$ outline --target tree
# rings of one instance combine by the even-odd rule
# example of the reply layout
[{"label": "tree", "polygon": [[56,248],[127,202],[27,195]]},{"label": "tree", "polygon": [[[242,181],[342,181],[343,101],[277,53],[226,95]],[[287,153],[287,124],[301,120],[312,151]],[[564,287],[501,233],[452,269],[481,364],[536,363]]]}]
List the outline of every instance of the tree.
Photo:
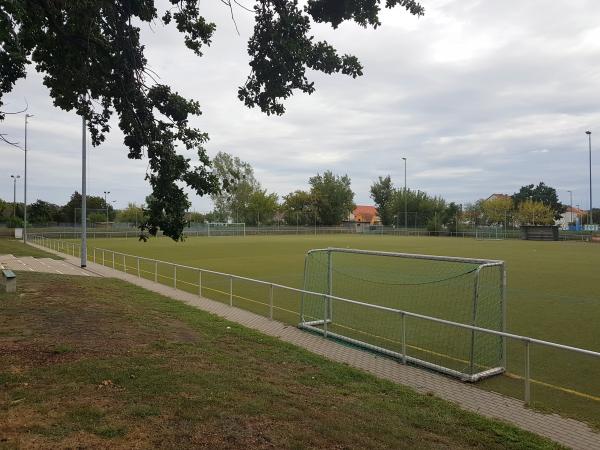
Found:
[{"label": "tree", "polygon": [[[438,214],[442,214],[447,206],[445,201],[440,197],[432,197],[423,191],[407,189],[406,191],[403,189],[395,189],[391,201],[391,209],[394,215],[396,225],[403,227],[409,227],[412,223],[416,227],[424,227]],[[405,223],[405,208],[407,212],[407,223]]]},{"label": "tree", "polygon": [[[149,160],[147,178],[152,188],[152,201],[148,205],[148,220],[141,228],[154,235],[159,229],[174,239],[181,239],[185,222],[185,212],[190,206],[183,184],[201,196],[219,191],[219,180],[210,170],[210,161],[203,146],[208,138],[207,134],[189,126],[189,119],[201,113],[199,103],[183,97],[166,85],[156,83],[153,73],[147,66],[139,25],[161,20],[165,25],[173,24],[183,36],[185,45],[199,57],[210,42],[217,26],[200,14],[200,0],[169,0],[169,4],[159,11],[154,0],[77,1],[31,0],[2,2],[0,9],[0,110],[2,106],[1,95],[11,91],[16,81],[26,76],[26,65],[33,63],[38,71],[44,73],[44,83],[49,89],[55,105],[67,111],[74,110],[87,120],[93,145],[98,146],[109,132],[111,116],[116,112],[129,158],[140,159],[146,154]],[[285,110],[282,102],[298,90],[310,94],[316,89],[306,74],[307,69],[329,74],[340,73],[354,77],[362,75],[362,67],[355,55],[341,55],[328,43],[313,40],[310,21],[328,23],[335,28],[345,21],[354,21],[363,26],[378,26],[382,0],[333,2],[326,0],[309,0],[306,6],[299,5],[297,0],[258,0],[254,6],[255,28],[248,44],[250,75],[238,92],[239,99],[249,107],[258,107],[267,114],[282,114]],[[385,7],[403,7],[412,15],[423,15],[424,9],[414,0],[386,0]],[[190,159],[176,152],[180,148],[197,153],[197,165],[191,164]],[[233,11],[235,2],[223,1]]]},{"label": "tree", "polygon": [[308,192],[300,190],[297,190],[283,197],[283,203],[281,208],[283,212],[285,222],[289,225],[309,225],[314,223],[315,207],[315,201],[312,195]]},{"label": "tree", "polygon": [[[133,202],[129,202],[127,207],[117,212],[115,220],[118,222],[131,223],[139,223],[143,220],[144,216],[144,212],[142,207]],[[106,218],[103,220],[106,221]],[[110,210],[109,215],[110,217]]]},{"label": "tree", "polygon": [[93,224],[100,223],[102,223],[106,221],[106,216],[103,214],[99,212],[92,212],[87,218],[88,221]]},{"label": "tree", "polygon": [[215,206],[214,212],[220,219],[220,221],[226,221],[230,219],[236,222],[250,222],[250,217],[255,216],[252,212],[248,211],[248,206],[252,193],[260,189],[260,185],[254,176],[254,171],[250,164],[241,160],[240,158],[224,152],[219,152],[215,157],[213,161],[213,170],[217,177],[222,180],[223,187],[217,192],[211,194],[211,198]]},{"label": "tree", "polygon": [[525,225],[551,225],[555,223],[554,212],[551,207],[541,202],[529,200],[527,200],[520,203],[516,215],[516,217],[520,224]]},{"label": "tree", "polygon": [[392,208],[392,202],[394,194],[394,188],[389,174],[385,178],[379,177],[377,181],[373,183],[370,189],[371,197],[376,204],[378,213],[383,225],[392,225],[394,222],[394,212]]},{"label": "tree", "polygon": [[247,216],[246,223],[250,225],[267,224],[272,223],[274,216],[278,209],[278,197],[275,193],[268,194],[266,190],[256,189],[250,196],[247,208],[248,215]]},{"label": "tree", "polygon": [[[61,209],[60,217],[62,222],[69,223],[81,222],[81,211],[82,197],[79,192],[75,191],[71,196],[69,200]],[[106,211],[107,205],[105,199],[99,196],[86,196],[86,206],[89,215],[94,212]],[[114,220],[116,215],[112,205],[108,204],[109,221]],[[104,215],[104,220],[106,220],[106,215]]]},{"label": "tree", "polygon": [[36,202],[28,206],[28,222],[31,222],[33,224],[47,224],[53,222],[60,222],[60,206],[40,200],[37,200]]},{"label": "tree", "polygon": [[532,184],[521,187],[519,191],[512,196],[514,204],[518,207],[522,203],[526,201],[540,202],[549,207],[553,212],[553,217],[556,219],[560,219],[562,213],[566,211],[566,207],[558,201],[558,196],[555,189],[547,185],[543,182],[540,182],[536,187]]},{"label": "tree", "polygon": [[482,202],[482,213],[487,224],[501,224],[506,222],[508,214],[513,208],[513,202],[512,198],[507,196],[508,197],[499,197],[486,200]]},{"label": "tree", "polygon": [[318,174],[308,180],[311,187],[311,194],[314,199],[316,211],[319,222],[324,225],[337,225],[347,218],[350,213],[355,207],[353,200],[354,194],[351,189],[351,180],[347,175],[341,176],[334,175],[331,171],[326,171],[322,175]]}]

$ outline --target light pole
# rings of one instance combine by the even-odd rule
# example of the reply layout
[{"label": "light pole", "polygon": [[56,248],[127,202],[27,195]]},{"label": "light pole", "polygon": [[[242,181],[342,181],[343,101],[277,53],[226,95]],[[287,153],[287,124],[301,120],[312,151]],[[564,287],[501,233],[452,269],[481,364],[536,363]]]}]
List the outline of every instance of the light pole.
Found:
[{"label": "light pole", "polygon": [[588,130],[586,133],[588,135],[589,147],[589,195],[590,199],[589,210],[589,224],[591,225],[593,224],[592,205],[592,170],[591,147],[591,134],[592,132]]},{"label": "light pole", "polygon": [[20,177],[20,175],[10,175],[11,178],[13,178],[13,218],[16,218],[16,185],[17,179],[21,178]]},{"label": "light pole", "polygon": [[86,211],[87,201],[86,164],[86,121],[85,116],[82,115],[82,203],[81,210],[82,208],[81,233],[81,250],[80,255],[81,259],[80,266],[84,269],[87,265],[87,209]]},{"label": "light pole", "polygon": [[404,164],[404,188],[405,218],[405,230],[407,233],[407,158],[403,156]]},{"label": "light pole", "polygon": [[573,221],[573,194],[572,190],[567,190],[568,193],[569,191],[570,197],[570,208],[569,223],[572,223]]},{"label": "light pole", "polygon": [[26,113],[24,118],[25,122],[25,126],[24,153],[24,205],[23,242],[25,243],[27,239],[27,151],[28,135],[27,131],[28,119],[34,116]]},{"label": "light pole", "polygon": [[107,201],[107,195],[111,193],[110,191],[103,191],[105,200],[106,212],[106,227],[108,230],[109,216],[109,205]]}]

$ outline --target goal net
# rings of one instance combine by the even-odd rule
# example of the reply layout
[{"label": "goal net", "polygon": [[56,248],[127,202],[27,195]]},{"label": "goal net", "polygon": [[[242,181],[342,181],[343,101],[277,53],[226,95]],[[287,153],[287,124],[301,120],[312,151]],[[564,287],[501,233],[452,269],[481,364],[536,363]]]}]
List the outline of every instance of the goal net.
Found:
[{"label": "goal net", "polygon": [[475,231],[476,239],[481,240],[505,240],[505,229],[502,227],[492,226],[480,227],[477,227]]},{"label": "goal net", "polygon": [[211,222],[207,224],[207,236],[245,236],[245,223],[237,223],[215,222]]},{"label": "goal net", "polygon": [[417,364],[455,376],[468,381],[473,381],[502,372],[505,366],[505,343],[504,338],[429,319],[434,318],[500,331],[505,327],[504,296],[505,276],[504,263],[500,261],[331,248],[311,250],[307,253],[305,261],[304,290],[317,294],[303,293],[300,327]]}]

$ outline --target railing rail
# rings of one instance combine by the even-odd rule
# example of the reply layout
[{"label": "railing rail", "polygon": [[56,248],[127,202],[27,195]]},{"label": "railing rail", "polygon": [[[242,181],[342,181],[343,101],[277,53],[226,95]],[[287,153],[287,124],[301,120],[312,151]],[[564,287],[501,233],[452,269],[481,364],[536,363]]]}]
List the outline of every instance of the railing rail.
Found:
[{"label": "railing rail", "polygon": [[[131,274],[136,273],[141,279],[140,261],[146,261],[154,264],[154,281],[158,283],[160,278],[165,276],[158,273],[158,265],[172,266],[173,272],[173,287],[177,290],[177,269],[194,271],[198,273],[197,283],[184,282],[198,288],[197,294],[202,296],[203,284],[203,275],[209,274],[219,276],[229,281],[227,295],[229,304],[233,306],[234,288],[234,280],[243,281],[269,287],[268,303],[263,303],[269,308],[269,318],[273,319],[273,292],[275,288],[323,299],[325,309],[327,301],[332,300],[399,315],[402,319],[402,360],[405,364],[407,359],[406,348],[406,330],[405,319],[409,317],[453,327],[501,337],[523,343],[525,353],[524,400],[526,404],[530,404],[530,348],[531,344],[567,351],[600,359],[600,352],[580,348],[507,332],[489,329],[421,314],[409,311],[359,301],[328,294],[315,292],[276,283],[228,273],[201,268],[100,248],[92,248],[92,261],[111,266],[115,269],[115,257],[121,257],[124,270],[127,273],[126,257],[136,259],[136,266],[132,268]],[[58,251],[66,249],[68,254],[78,257],[78,244],[50,239],[41,235],[29,235],[29,239],[39,245]],[[323,332],[326,337],[328,333],[326,323]],[[497,261],[490,261],[490,265],[496,265]]]}]

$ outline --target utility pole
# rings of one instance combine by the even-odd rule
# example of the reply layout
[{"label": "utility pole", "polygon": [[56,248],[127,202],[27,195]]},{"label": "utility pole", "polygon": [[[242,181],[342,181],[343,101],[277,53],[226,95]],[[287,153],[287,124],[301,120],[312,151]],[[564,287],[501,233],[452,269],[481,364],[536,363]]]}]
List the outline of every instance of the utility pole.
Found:
[{"label": "utility pole", "polygon": [[589,224],[591,225],[593,224],[593,220],[592,209],[593,209],[592,202],[592,170],[591,147],[591,136],[592,132],[588,130],[586,133],[588,135],[589,145],[589,196],[590,200],[589,209]]},{"label": "utility pole", "polygon": [[13,219],[16,219],[16,185],[17,179],[21,178],[20,177],[20,175],[11,175],[11,178],[13,178]]},{"label": "utility pole", "polygon": [[27,131],[28,119],[34,115],[25,113],[25,128],[24,151],[24,211],[23,236],[23,242],[26,243],[27,239],[27,163],[28,135]]}]

